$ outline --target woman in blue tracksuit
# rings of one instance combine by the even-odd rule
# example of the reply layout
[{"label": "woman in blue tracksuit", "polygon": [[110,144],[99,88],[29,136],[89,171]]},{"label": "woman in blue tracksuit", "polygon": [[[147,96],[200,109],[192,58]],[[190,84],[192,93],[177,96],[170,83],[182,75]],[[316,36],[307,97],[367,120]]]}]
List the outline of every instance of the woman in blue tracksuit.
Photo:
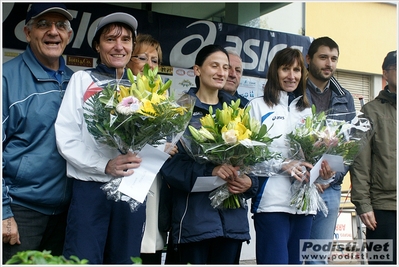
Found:
[{"label": "woman in blue tracksuit", "polygon": [[[245,175],[238,180],[238,168],[225,164],[217,166],[210,162],[201,164],[188,155],[180,142],[178,142],[178,154],[167,160],[161,169],[161,173],[172,190],[172,238],[177,251],[179,264],[237,264],[243,241],[247,241],[250,239],[247,215],[247,206],[235,209],[218,209],[212,207],[209,197],[209,192],[202,192],[190,193],[197,178],[201,176],[212,176],[216,175],[228,182],[230,191],[234,193],[245,193],[247,198],[253,197],[257,189],[257,177]],[[232,97],[221,90],[225,83],[228,75],[229,63],[228,55],[224,48],[216,45],[209,45],[202,48],[196,57],[194,69],[196,76],[196,88],[191,88],[187,94],[197,98],[190,125],[200,129],[200,123],[199,119],[209,113],[209,106],[212,106],[215,112],[217,108],[222,109],[223,102],[231,103]]]},{"label": "woman in blue tracksuit", "polygon": [[[307,214],[290,205],[291,191],[291,184],[295,179],[300,180],[307,178],[308,173],[301,173],[302,166],[310,170],[313,166],[308,162],[289,160],[283,163],[275,164],[270,177],[259,177],[259,188],[256,196],[252,200],[252,211],[254,215],[254,223],[256,234],[256,256],[257,264],[301,264],[299,250],[300,240],[309,238],[313,215],[317,210],[311,211]],[[251,116],[256,118],[268,127],[270,136],[282,136],[273,141],[272,145],[284,147],[284,141],[287,134],[293,131],[296,125],[312,114],[306,94],[306,70],[301,52],[297,49],[285,48],[277,53],[270,64],[267,76],[268,80],[265,86],[263,96],[251,100],[249,104]],[[320,175],[324,178],[331,178],[331,170],[324,162]],[[285,157],[290,156],[285,154],[284,150],[280,150]]]}]

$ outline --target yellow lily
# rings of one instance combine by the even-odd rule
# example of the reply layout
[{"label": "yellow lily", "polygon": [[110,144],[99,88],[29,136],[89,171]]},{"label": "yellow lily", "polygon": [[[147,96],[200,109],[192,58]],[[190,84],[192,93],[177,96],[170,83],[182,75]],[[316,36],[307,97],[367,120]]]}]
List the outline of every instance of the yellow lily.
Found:
[{"label": "yellow lily", "polygon": [[190,125],[188,125],[188,128],[194,139],[198,141],[199,142],[205,142],[206,140],[206,138],[200,134],[198,130],[192,126]]},{"label": "yellow lily", "polygon": [[216,129],[215,122],[213,116],[210,114],[208,114],[201,118],[200,119],[201,125],[208,129],[209,130],[214,132]]},{"label": "yellow lily", "polygon": [[236,100],[238,101],[233,101],[232,99],[231,104],[232,105],[230,105],[233,110],[237,110],[239,108],[240,102],[242,100],[238,99]]},{"label": "yellow lily", "polygon": [[130,88],[122,85],[119,85],[119,89],[120,89],[118,96],[118,102],[121,102],[123,98],[130,96]]},{"label": "yellow lily", "polygon": [[177,112],[181,115],[184,115],[185,112],[187,112],[187,108],[180,106],[175,108],[176,112]]},{"label": "yellow lily", "polygon": [[139,112],[146,115],[150,114],[154,114],[155,116],[156,112],[153,107],[152,104],[153,102],[147,99],[142,99],[142,105]]},{"label": "yellow lily", "polygon": [[253,118],[249,118],[249,129],[253,132],[257,134],[258,134],[261,127],[261,125],[259,121],[257,119]]},{"label": "yellow lily", "polygon": [[222,110],[216,110],[216,118],[221,124],[222,125],[227,125],[231,120],[232,113],[232,109],[231,108],[224,105],[225,108]]},{"label": "yellow lily", "polygon": [[245,125],[240,122],[231,122],[222,128],[221,133],[226,132],[230,130],[235,130],[237,134],[237,138],[239,141],[242,140],[247,139],[251,136],[252,132],[248,129],[245,126]]},{"label": "yellow lily", "polygon": [[213,135],[212,135],[210,131],[209,131],[205,128],[202,126],[198,132],[207,139],[215,141],[215,139]]},{"label": "yellow lily", "polygon": [[252,134],[250,130],[245,127],[245,125],[240,122],[236,124],[236,128],[235,128],[238,132],[239,133],[238,138],[239,141],[246,139],[248,139],[251,135]]}]

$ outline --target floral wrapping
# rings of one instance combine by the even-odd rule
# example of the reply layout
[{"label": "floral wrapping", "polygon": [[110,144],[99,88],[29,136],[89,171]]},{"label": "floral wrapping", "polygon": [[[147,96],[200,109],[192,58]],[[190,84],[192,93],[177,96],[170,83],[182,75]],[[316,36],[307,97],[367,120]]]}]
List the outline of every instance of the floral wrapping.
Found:
[{"label": "floral wrapping", "polygon": [[[326,112],[321,112],[316,115],[316,109],[314,105],[312,107],[312,116],[307,117],[304,123],[297,125],[293,132],[286,136],[292,142],[299,143],[304,156],[304,160],[314,165],[319,161],[324,154],[338,155],[343,157],[343,164],[348,166],[352,164],[354,159],[358,154],[362,148],[363,138],[367,131],[371,130],[371,123],[365,118],[360,118],[357,116],[350,122],[331,119],[327,119]],[[328,210],[315,185],[298,181],[294,181],[291,188],[292,194],[291,205],[296,207],[300,210],[307,213],[319,210],[327,217]]]},{"label": "floral wrapping", "polygon": [[[232,105],[223,104],[223,110],[217,109],[214,115],[211,106],[208,114],[200,119],[201,124],[201,128],[197,129],[189,124],[188,128],[191,135],[184,135],[181,140],[188,154],[198,162],[204,162],[209,161],[217,165],[226,164],[240,167],[240,173],[250,173],[252,167],[255,163],[276,158],[280,156],[278,152],[273,152],[269,150],[269,145],[275,137],[269,137],[266,125],[261,126],[260,122],[249,116],[249,107],[244,109],[239,108],[240,100],[230,102]],[[241,196],[229,192],[227,183],[210,192],[211,205],[215,208],[238,208],[244,205],[245,202]]]},{"label": "floral wrapping", "polygon": [[[87,99],[84,108],[84,117],[89,131],[97,142],[118,150],[121,154],[125,154],[129,151],[138,152],[147,144],[155,146],[165,143],[167,137],[169,143],[176,143],[185,130],[192,115],[195,99],[187,97],[176,102],[173,97],[167,97],[167,91],[171,84],[170,80],[164,84],[156,69],[152,71],[146,63],[143,75],[133,76],[131,70],[127,68],[129,80],[118,80],[101,77],[101,80],[92,76],[97,83],[97,92]],[[124,201],[128,202],[132,211],[136,211],[141,203],[118,191],[119,185],[123,178],[115,178],[101,187],[106,193],[108,198],[117,201]]]}]

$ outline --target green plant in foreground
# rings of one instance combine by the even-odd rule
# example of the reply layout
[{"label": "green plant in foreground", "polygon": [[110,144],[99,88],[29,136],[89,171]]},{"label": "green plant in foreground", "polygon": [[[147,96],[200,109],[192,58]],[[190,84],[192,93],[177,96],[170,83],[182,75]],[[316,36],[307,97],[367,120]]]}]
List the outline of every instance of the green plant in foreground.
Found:
[{"label": "green plant in foreground", "polygon": [[142,259],[139,257],[131,257],[131,259],[134,265],[135,264],[141,265],[142,263]]},{"label": "green plant in foreground", "polygon": [[30,250],[18,252],[9,260],[5,263],[6,265],[11,264],[20,264],[43,265],[59,265],[82,264],[87,264],[88,260],[85,259],[81,260],[75,256],[71,256],[70,259],[67,259],[63,256],[55,256],[51,255],[51,251],[43,251]]},{"label": "green plant in foreground", "polygon": [[[81,260],[77,257],[72,255],[68,260],[63,256],[55,256],[51,255],[51,251],[45,251],[29,250],[25,251],[17,252],[14,256],[4,264],[8,265],[13,264],[37,265],[68,265],[79,264],[81,265],[88,264],[88,259],[83,259]],[[132,263],[141,265],[143,260],[139,257],[131,257]]]}]

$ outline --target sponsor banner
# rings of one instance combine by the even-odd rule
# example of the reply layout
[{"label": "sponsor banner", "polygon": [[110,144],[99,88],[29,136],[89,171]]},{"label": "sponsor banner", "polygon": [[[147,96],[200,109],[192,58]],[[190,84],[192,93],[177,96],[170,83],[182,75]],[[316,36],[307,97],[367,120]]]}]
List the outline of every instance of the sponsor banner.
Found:
[{"label": "sponsor banner", "polygon": [[300,261],[327,261],[331,263],[343,261],[380,261],[382,265],[386,261],[392,261],[393,253],[393,240],[388,239],[350,240],[345,241],[341,240],[334,241],[322,239],[305,239],[300,241]]},{"label": "sponsor banner", "polygon": [[[161,43],[163,52],[163,65],[186,69],[192,68],[197,52],[204,46],[210,44],[218,44],[224,47],[233,47],[240,53],[244,64],[244,75],[255,77],[265,78],[270,63],[276,52],[288,46],[298,48],[305,56],[312,39],[304,36],[271,31],[230,24],[187,18],[131,8],[117,6],[104,3],[79,3],[71,2],[65,4],[75,19],[70,22],[73,29],[73,35],[65,51],[65,55],[70,56],[71,62],[84,66],[91,64],[83,58],[92,57],[96,59],[97,55],[91,48],[91,43],[97,23],[102,17],[114,12],[124,12],[134,15],[138,21],[138,33],[149,33]],[[3,48],[26,50],[26,38],[23,31],[23,27],[25,23],[25,16],[29,3],[16,3],[2,3],[3,21],[2,27],[3,41]]]},{"label": "sponsor banner", "polygon": [[338,217],[337,219],[336,226],[334,234],[334,239],[341,240],[352,240],[353,238],[353,234],[352,221],[353,219],[352,212],[341,212]]}]

